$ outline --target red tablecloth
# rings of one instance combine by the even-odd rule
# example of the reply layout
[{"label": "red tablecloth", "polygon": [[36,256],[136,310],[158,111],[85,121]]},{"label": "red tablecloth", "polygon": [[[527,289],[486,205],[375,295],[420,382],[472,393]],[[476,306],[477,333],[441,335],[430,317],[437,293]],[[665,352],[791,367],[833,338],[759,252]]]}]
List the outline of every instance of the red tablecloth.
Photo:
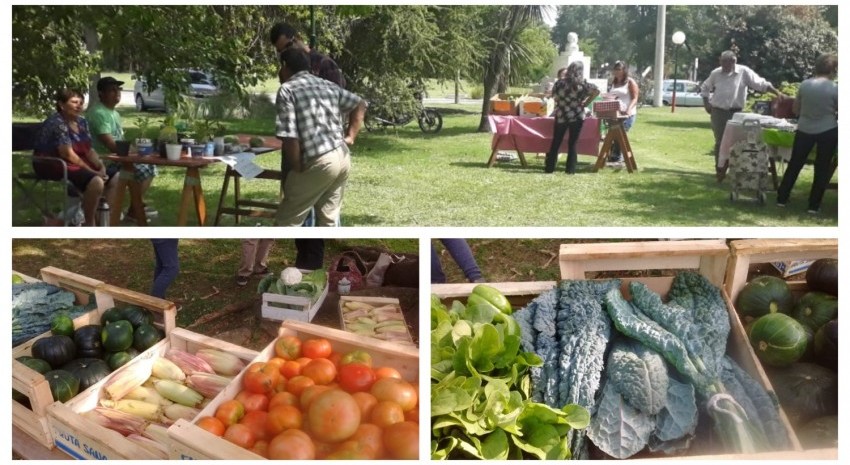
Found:
[{"label": "red tablecloth", "polygon": [[[489,115],[490,130],[493,134],[492,150],[513,150],[542,153],[548,152],[552,140],[554,128],[554,117],[537,117],[503,116]],[[600,139],[599,119],[594,118],[586,118],[577,145],[578,154],[598,156]],[[568,136],[565,135],[558,153],[566,153],[568,145]]]}]

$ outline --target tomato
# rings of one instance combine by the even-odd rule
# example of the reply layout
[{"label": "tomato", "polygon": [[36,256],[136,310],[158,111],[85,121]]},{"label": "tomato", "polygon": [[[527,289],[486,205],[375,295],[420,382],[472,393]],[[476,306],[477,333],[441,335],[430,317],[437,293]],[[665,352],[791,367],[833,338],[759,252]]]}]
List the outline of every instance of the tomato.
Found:
[{"label": "tomato", "polygon": [[268,441],[264,440],[257,440],[254,445],[250,450],[254,453],[264,458],[268,459]]},{"label": "tomato", "polygon": [[323,385],[313,385],[305,388],[301,394],[298,405],[302,411],[306,412],[310,405],[317,395],[321,393],[331,389],[329,386]]},{"label": "tomato", "polygon": [[302,343],[302,355],[311,359],[320,358],[327,358],[332,353],[332,349],[330,341],[324,338],[315,338],[313,339],[308,339]]},{"label": "tomato", "polygon": [[238,423],[229,426],[222,437],[227,440],[237,445],[246,449],[251,449],[254,445],[256,441],[256,438],[252,430],[248,426]]},{"label": "tomato", "polygon": [[325,358],[318,358],[314,359],[302,368],[301,374],[314,380],[315,383],[319,385],[325,385],[333,381],[337,374],[337,369],[331,361]]},{"label": "tomato", "polygon": [[288,361],[282,358],[278,357],[273,357],[269,359],[266,363],[274,366],[279,370],[282,365]]},{"label": "tomato", "polygon": [[221,421],[224,426],[227,427],[237,423],[245,414],[244,406],[239,401],[232,399],[224,402],[218,407],[215,413],[215,418]]},{"label": "tomato", "polygon": [[246,412],[261,410],[267,410],[269,402],[269,397],[263,394],[255,393],[246,390],[242,390],[236,395],[235,400],[238,400],[244,407]]},{"label": "tomato", "polygon": [[417,407],[412,409],[405,412],[404,411],[405,421],[409,421],[417,423],[419,423],[419,410],[418,405]]},{"label": "tomato", "polygon": [[254,434],[255,438],[258,440],[263,440],[269,438],[267,437],[266,426],[268,413],[264,411],[248,411],[245,415],[238,423],[248,426]]},{"label": "tomato", "polygon": [[341,365],[339,373],[339,383],[341,388],[348,392],[369,391],[375,381],[375,376],[371,368],[365,364],[352,362],[352,363]]},{"label": "tomato", "polygon": [[372,367],[372,359],[371,355],[367,351],[357,349],[346,354],[342,357],[340,361],[340,365],[343,365],[351,363],[361,363],[367,366]]},{"label": "tomato", "polygon": [[375,459],[374,452],[372,449],[365,447],[356,441],[349,440],[339,444],[330,454],[325,457],[326,460],[370,460]]},{"label": "tomato", "polygon": [[339,368],[342,356],[343,355],[338,352],[333,352],[326,358],[332,362],[333,362],[337,369]]},{"label": "tomato", "polygon": [[243,385],[245,389],[253,393],[268,394],[273,392],[281,377],[278,369],[273,365],[260,362],[256,362],[249,367],[243,378]]},{"label": "tomato", "polygon": [[286,387],[286,391],[291,393],[296,396],[300,396],[305,388],[309,386],[315,385],[315,382],[310,378],[302,375],[298,375],[290,379],[287,383]]},{"label": "tomato", "polygon": [[394,424],[389,428],[383,429],[383,443],[391,459],[410,460],[415,460],[419,458],[419,424],[406,421]]},{"label": "tomato", "polygon": [[287,379],[289,379],[300,374],[301,374],[302,366],[298,362],[293,360],[289,360],[284,363],[280,368],[280,373]]},{"label": "tomato", "polygon": [[416,390],[409,382],[395,378],[383,378],[376,381],[373,385],[370,391],[379,401],[386,400],[394,401],[401,406],[403,411],[407,411],[415,408],[418,402],[418,395]]},{"label": "tomato", "polygon": [[302,427],[303,419],[302,413],[297,407],[289,405],[279,405],[270,409],[266,418],[266,423],[265,427],[268,437],[273,437],[289,429],[299,429]]},{"label": "tomato", "polygon": [[312,437],[316,452],[316,459],[324,460],[328,455],[332,453],[336,450],[338,445],[321,441]]},{"label": "tomato", "polygon": [[268,448],[268,457],[272,460],[285,460],[289,459],[298,460],[311,460],[316,458],[316,449],[310,437],[302,431],[295,429],[291,429],[283,432],[274,437],[270,442]]},{"label": "tomato", "polygon": [[210,416],[206,416],[197,420],[196,425],[197,426],[217,436],[221,436],[225,433],[226,427],[222,421],[215,417]]},{"label": "tomato", "polygon": [[286,390],[287,380],[284,376],[280,375],[278,381],[274,386],[272,392],[268,393],[269,396],[276,394],[274,393],[285,392]]},{"label": "tomato", "polygon": [[375,374],[377,380],[378,379],[389,377],[400,379],[403,379],[401,374],[397,369],[390,367],[384,366],[373,369]]},{"label": "tomato", "polygon": [[378,401],[372,410],[370,418],[370,422],[382,428],[386,428],[391,425],[405,421],[404,413],[400,405],[392,401]]},{"label": "tomato", "polygon": [[275,342],[274,348],[276,356],[287,360],[295,360],[301,356],[302,346],[301,340],[296,336],[289,335],[278,338]]},{"label": "tomato", "polygon": [[372,410],[377,403],[377,399],[371,394],[367,392],[356,392],[351,395],[359,405],[361,412],[361,418],[366,419],[370,418]]},{"label": "tomato", "polygon": [[301,357],[296,360],[302,368],[307,365],[311,360],[312,362],[312,358],[308,357]]},{"label": "tomato", "polygon": [[354,434],[361,421],[360,409],[357,403],[351,395],[341,390],[333,389],[319,394],[311,404],[307,413],[305,422],[314,436],[324,441],[334,443],[343,441]]},{"label": "tomato", "polygon": [[274,407],[278,405],[286,405],[299,406],[299,400],[297,396],[289,392],[283,391],[285,392],[279,392],[273,395],[269,402],[268,406],[268,410],[270,410]]},{"label": "tomato", "polygon": [[351,437],[344,444],[348,444],[353,441],[359,445],[360,450],[369,450],[371,454],[370,459],[380,459],[384,457],[386,452],[383,443],[383,432],[381,428],[376,425],[369,423],[362,423]]}]

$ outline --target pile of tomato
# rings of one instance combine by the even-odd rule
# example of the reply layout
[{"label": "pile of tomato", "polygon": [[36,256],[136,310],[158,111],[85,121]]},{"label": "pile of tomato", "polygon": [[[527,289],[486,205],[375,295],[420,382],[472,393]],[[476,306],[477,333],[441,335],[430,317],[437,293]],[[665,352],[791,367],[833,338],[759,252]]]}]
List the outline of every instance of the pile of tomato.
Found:
[{"label": "pile of tomato", "polygon": [[319,338],[302,340],[295,336],[282,336],[274,342],[275,357],[265,362],[255,362],[246,368],[242,388],[235,398],[222,403],[213,416],[199,418],[195,425],[268,459],[418,459],[419,429],[417,384],[405,381],[395,368],[372,366],[372,356],[365,350],[356,350],[343,354],[334,352],[330,340]]}]

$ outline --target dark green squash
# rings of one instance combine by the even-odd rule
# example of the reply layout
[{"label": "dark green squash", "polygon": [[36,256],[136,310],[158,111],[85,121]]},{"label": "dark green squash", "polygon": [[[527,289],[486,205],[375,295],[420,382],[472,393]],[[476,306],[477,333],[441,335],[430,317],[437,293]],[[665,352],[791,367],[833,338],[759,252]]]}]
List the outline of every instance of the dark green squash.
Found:
[{"label": "dark green squash", "polygon": [[772,313],[758,318],[751,327],[749,336],[751,344],[759,359],[765,364],[779,367],[786,366],[799,360],[806,350],[807,342],[807,334],[804,326],[789,316],[781,313]]},{"label": "dark green squash", "polygon": [[797,427],[817,417],[838,414],[838,376],[837,372],[813,363],[797,362],[783,368],[767,368],[766,371],[779,401],[792,426]]},{"label": "dark green squash", "polygon": [[50,330],[53,335],[63,335],[73,337],[74,331],[74,324],[72,319],[66,314],[57,314],[52,318],[51,322],[51,326]]},{"label": "dark green squash", "polygon": [[814,360],[818,363],[826,367],[834,370],[838,370],[838,320],[832,320],[817,330],[814,336]]},{"label": "dark green squash", "polygon": [[125,319],[129,321],[135,329],[144,324],[153,325],[153,314],[148,310],[138,306],[130,305],[122,309],[122,313]]},{"label": "dark green squash", "polygon": [[838,415],[827,416],[816,418],[801,426],[794,430],[804,450],[812,449],[833,448],[838,448]]},{"label": "dark green squash", "polygon": [[52,370],[44,374],[45,378],[49,384],[52,395],[55,401],[66,402],[76,396],[79,391],[80,383],[78,379],[72,374],[65,370],[58,369]]},{"label": "dark green squash", "polygon": [[115,370],[120,367],[124,365],[133,359],[133,356],[129,353],[125,351],[120,352],[110,353],[109,352],[105,360],[111,370]]},{"label": "dark green squash", "polygon": [[772,276],[759,276],[746,284],[738,294],[735,305],[740,315],[758,317],[771,313],[781,313],[786,314],[790,313],[794,305],[793,296],[787,283],[782,279]]},{"label": "dark green squash", "polygon": [[155,327],[149,324],[143,324],[134,330],[134,337],[133,348],[141,352],[146,350],[154,345],[161,340],[163,337],[159,330]]},{"label": "dark green squash", "polygon": [[[39,373],[44,374],[52,370],[52,368],[46,361],[28,356],[21,356],[16,358],[17,361],[38,372]],[[21,403],[28,405],[29,401],[25,395],[18,391],[13,389],[13,399]]]},{"label": "dark green squash", "polygon": [[834,296],[838,296],[838,259],[826,258],[817,260],[811,264],[806,273],[806,282],[811,290],[823,292]]},{"label": "dark green squash", "polygon": [[101,317],[100,325],[105,325],[112,322],[125,319],[123,312],[123,308],[117,307],[113,307],[104,311]]},{"label": "dark green squash", "polygon": [[77,349],[76,358],[88,358],[101,357],[103,353],[103,349],[101,339],[102,326],[98,325],[85,325],[76,330],[74,334],[74,342]]},{"label": "dark green squash", "polygon": [[815,291],[804,294],[800,299],[795,306],[792,316],[804,325],[816,330],[831,320],[836,318],[838,313],[838,306],[837,297],[823,292]]},{"label": "dark green squash", "polygon": [[106,324],[101,331],[101,341],[104,349],[110,352],[115,352],[124,351],[132,345],[133,341],[133,328],[130,322],[126,320],[120,320]]},{"label": "dark green squash", "polygon": [[98,358],[83,358],[73,360],[61,368],[67,371],[79,380],[79,390],[82,391],[93,385],[111,373],[111,371],[107,363]]},{"label": "dark green squash", "polygon": [[76,353],[76,348],[72,339],[67,336],[59,335],[57,336],[51,336],[39,339],[33,344],[31,351],[33,357],[43,360],[50,364],[52,368],[57,369],[74,358]]}]

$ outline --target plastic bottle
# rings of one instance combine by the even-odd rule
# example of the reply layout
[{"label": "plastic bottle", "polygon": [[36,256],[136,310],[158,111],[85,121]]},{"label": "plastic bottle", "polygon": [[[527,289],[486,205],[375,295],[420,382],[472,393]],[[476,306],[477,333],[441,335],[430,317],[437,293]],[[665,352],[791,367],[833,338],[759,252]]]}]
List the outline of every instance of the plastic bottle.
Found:
[{"label": "plastic bottle", "polygon": [[104,197],[101,197],[99,203],[97,210],[96,216],[96,220],[97,226],[110,226],[110,209],[109,205]]}]

